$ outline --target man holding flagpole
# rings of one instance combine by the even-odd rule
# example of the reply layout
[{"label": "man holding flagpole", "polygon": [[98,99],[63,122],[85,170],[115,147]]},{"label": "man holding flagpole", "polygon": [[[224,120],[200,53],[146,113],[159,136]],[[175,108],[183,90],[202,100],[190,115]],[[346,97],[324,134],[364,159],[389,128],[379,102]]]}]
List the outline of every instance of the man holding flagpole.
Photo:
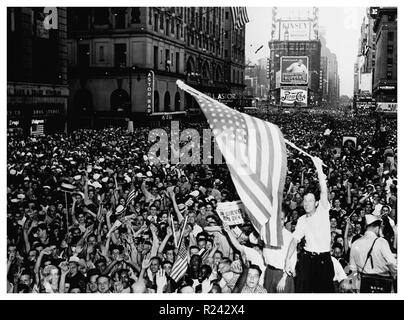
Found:
[{"label": "man holding flagpole", "polygon": [[296,292],[301,293],[334,293],[333,283],[334,271],[330,253],[330,246],[331,240],[329,214],[330,206],[328,197],[326,177],[322,169],[323,161],[316,157],[312,157],[314,165],[318,173],[318,177],[320,186],[320,198],[317,200],[313,192],[309,192],[305,194],[303,203],[306,214],[300,217],[297,222],[296,228],[289,246],[287,256],[285,262],[285,271],[292,276],[292,257],[300,241],[305,237],[305,245],[302,253],[296,266]]}]

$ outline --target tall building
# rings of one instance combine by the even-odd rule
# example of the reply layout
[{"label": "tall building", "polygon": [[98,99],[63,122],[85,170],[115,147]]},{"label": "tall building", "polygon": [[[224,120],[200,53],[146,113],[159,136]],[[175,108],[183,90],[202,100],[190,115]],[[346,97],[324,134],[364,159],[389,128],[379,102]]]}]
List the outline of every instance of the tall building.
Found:
[{"label": "tall building", "polygon": [[269,43],[271,64],[270,81],[270,89],[272,101],[279,105],[284,106],[296,107],[319,106],[321,102],[322,90],[320,84],[320,78],[321,70],[320,66],[321,48],[321,43],[318,37],[317,9],[313,8],[312,13],[310,9],[294,11],[290,10],[279,17],[277,14],[277,9],[273,7],[272,28],[272,38]]},{"label": "tall building", "polygon": [[358,43],[358,53],[354,78],[355,83],[354,86],[354,105],[360,108],[372,106],[372,85],[373,71],[375,64],[375,58],[376,36],[373,30],[374,21],[370,16],[370,8],[366,8],[366,14],[362,21]]},{"label": "tall building", "polygon": [[230,8],[218,7],[150,7],[110,8],[106,7],[86,8],[68,8],[69,17],[68,40],[69,62],[69,84],[72,92],[69,106],[72,114],[80,116],[81,122],[74,121],[80,126],[104,126],[108,124],[123,124],[127,118],[140,122],[158,120],[182,116],[186,113],[200,113],[199,106],[191,96],[178,89],[176,82],[179,78],[197,89],[211,96],[223,93],[242,93],[244,86],[244,29],[234,31]]},{"label": "tall building", "polygon": [[322,106],[326,106],[327,105],[328,93],[328,57],[326,56],[321,56],[320,69],[320,89],[321,97],[320,101]]},{"label": "tall building", "polygon": [[[327,61],[327,74],[326,79],[327,89],[325,93],[323,90],[323,95],[322,99],[325,100],[325,104],[329,106],[339,106],[339,95],[340,97],[339,85],[338,62],[337,57],[327,46],[327,44],[324,33],[320,35],[321,47],[321,58],[326,57],[323,62]],[[324,76],[323,79],[324,82]]]},{"label": "tall building", "polygon": [[[67,83],[67,54],[65,42],[66,38],[66,9],[59,7],[49,11],[42,7],[29,8],[25,7],[8,7],[7,12],[7,108],[8,131],[10,135],[16,132],[22,132],[26,135],[31,134],[64,132],[66,123],[67,98],[69,94]],[[45,19],[49,19],[50,24],[45,26]]]},{"label": "tall building", "polygon": [[397,7],[383,7],[381,8],[376,8],[378,13],[374,15],[374,23],[373,30],[376,35],[375,63],[373,81],[373,96],[378,104],[383,103],[387,105],[390,103],[392,109],[397,107],[396,102],[397,104]]},{"label": "tall building", "polygon": [[247,64],[245,68],[245,78],[244,80],[246,85],[244,95],[247,96],[251,96],[251,98],[256,98],[260,100],[265,100],[268,98],[269,84],[269,80],[267,77],[267,68],[268,58],[262,58],[257,61],[257,64],[251,65]]}]

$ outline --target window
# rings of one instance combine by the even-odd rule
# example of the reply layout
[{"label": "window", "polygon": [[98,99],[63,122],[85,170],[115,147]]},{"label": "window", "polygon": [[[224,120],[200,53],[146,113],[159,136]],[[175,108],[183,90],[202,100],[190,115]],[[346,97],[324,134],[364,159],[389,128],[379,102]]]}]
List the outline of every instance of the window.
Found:
[{"label": "window", "polygon": [[99,61],[105,61],[104,52],[104,46],[100,46],[99,49]]},{"label": "window", "polygon": [[[141,23],[140,16],[141,12],[140,11],[140,7],[134,7],[132,8],[131,17],[131,23],[135,24],[140,23]],[[149,8],[149,24],[151,24],[151,8]]]},{"label": "window", "polygon": [[94,9],[94,23],[98,25],[102,25],[109,24],[109,10],[110,9],[106,8],[99,7]]},{"label": "window", "polygon": [[171,64],[170,57],[170,53],[169,49],[166,49],[165,52],[166,67],[166,71],[168,71],[169,73]]},{"label": "window", "polygon": [[176,54],[176,63],[175,61],[176,69],[176,73],[180,73],[180,55],[178,51]]},{"label": "window", "polygon": [[158,29],[158,16],[156,13],[154,16],[154,31],[156,31],[157,33]]},{"label": "window", "polygon": [[229,19],[229,13],[227,10],[225,13],[225,19]]},{"label": "window", "polygon": [[229,57],[228,56],[228,51],[226,48],[224,51],[225,58]]},{"label": "window", "polygon": [[160,29],[164,29],[164,18],[162,14],[160,16]]},{"label": "window", "polygon": [[388,32],[388,41],[394,41],[394,32]]},{"label": "window", "polygon": [[233,70],[233,75],[232,82],[235,82],[235,70]]},{"label": "window", "polygon": [[87,10],[79,10],[77,13],[77,26],[77,30],[88,30],[89,11]]},{"label": "window", "polygon": [[388,79],[392,79],[392,72],[391,71],[387,71],[386,78]]},{"label": "window", "polygon": [[126,65],[126,44],[116,44],[114,45],[115,51],[115,67],[125,67]]},{"label": "window", "polygon": [[166,112],[170,112],[171,107],[170,102],[170,94],[168,91],[165,93],[164,100],[164,111]]},{"label": "window", "polygon": [[167,18],[166,23],[165,33],[168,37],[169,35],[170,29],[169,31],[170,24],[168,19]]},{"label": "window", "polygon": [[154,68],[155,69],[157,70],[158,68],[158,46],[154,46],[153,50],[154,54],[153,56]]},{"label": "window", "polygon": [[394,49],[393,45],[388,45],[387,48],[387,52],[389,53],[393,53],[393,47]]},{"label": "window", "polygon": [[163,62],[163,52],[164,51],[160,50],[160,64],[164,63]]},{"label": "window", "polygon": [[388,21],[390,22],[394,22],[396,18],[395,15],[388,15]]},{"label": "window", "polygon": [[175,23],[174,19],[171,19],[171,33],[174,34],[175,32]]},{"label": "window", "polygon": [[126,12],[125,8],[115,8],[114,17],[115,15],[115,28],[120,29],[122,29],[126,28],[126,15],[125,11]]},{"label": "window", "polygon": [[80,44],[78,48],[78,63],[79,67],[87,67],[89,66],[90,58],[90,54],[89,45],[87,44]]},{"label": "window", "polygon": [[179,39],[180,37],[180,26],[178,23],[176,26],[176,38]]},{"label": "window", "polygon": [[393,58],[387,58],[387,65],[392,65],[393,63]]},{"label": "window", "polygon": [[154,93],[154,111],[155,113],[159,112],[159,94],[157,90],[155,90]]},{"label": "window", "polygon": [[180,111],[180,102],[181,102],[180,98],[180,94],[178,91],[175,95],[175,111]]}]

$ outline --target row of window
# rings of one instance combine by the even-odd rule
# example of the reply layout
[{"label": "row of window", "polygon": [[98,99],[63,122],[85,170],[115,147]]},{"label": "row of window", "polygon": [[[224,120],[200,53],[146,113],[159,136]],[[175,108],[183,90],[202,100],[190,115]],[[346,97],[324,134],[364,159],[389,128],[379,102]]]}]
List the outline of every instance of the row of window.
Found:
[{"label": "row of window", "polygon": [[[174,61],[174,53],[170,53],[170,49],[165,49],[164,61],[164,65],[165,71],[169,72],[173,72],[180,73],[180,56],[179,52],[175,52],[175,64]],[[154,45],[153,50],[153,66],[155,70],[159,69],[159,65],[163,64],[163,49],[159,49],[159,47]]]},{"label": "row of window", "polygon": [[68,8],[68,17],[69,29],[84,30],[89,30],[90,25],[102,26],[103,25],[113,25],[114,28],[119,29],[124,29],[128,27],[128,24],[141,24],[141,12],[140,7],[134,7],[129,9],[125,8],[115,8],[97,7],[95,8]]},{"label": "row of window", "polygon": [[244,73],[242,70],[241,72],[238,70],[233,69],[233,73],[232,76],[233,74],[232,81],[233,83],[242,84],[244,83]]}]

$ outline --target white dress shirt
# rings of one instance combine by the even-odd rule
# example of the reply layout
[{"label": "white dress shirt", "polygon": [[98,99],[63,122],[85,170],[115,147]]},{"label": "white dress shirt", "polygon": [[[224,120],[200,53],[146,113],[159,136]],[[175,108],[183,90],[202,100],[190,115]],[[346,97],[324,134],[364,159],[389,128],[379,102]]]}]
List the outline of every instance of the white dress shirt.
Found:
[{"label": "white dress shirt", "polygon": [[[293,237],[292,233],[283,227],[282,231],[283,241],[284,242],[282,247],[278,249],[274,248],[263,248],[263,255],[265,263],[277,269],[284,270],[285,262],[289,246],[290,243]],[[293,254],[291,260],[291,264],[293,268],[296,264],[297,258],[297,254],[296,249]]]},{"label": "white dress shirt", "polygon": [[319,204],[314,214],[310,216],[304,215],[299,218],[297,222],[295,230],[293,236],[299,243],[304,236],[306,243],[304,250],[317,253],[330,252],[331,235],[330,231],[330,227],[329,214],[330,206],[328,200],[326,206],[319,200]]}]

